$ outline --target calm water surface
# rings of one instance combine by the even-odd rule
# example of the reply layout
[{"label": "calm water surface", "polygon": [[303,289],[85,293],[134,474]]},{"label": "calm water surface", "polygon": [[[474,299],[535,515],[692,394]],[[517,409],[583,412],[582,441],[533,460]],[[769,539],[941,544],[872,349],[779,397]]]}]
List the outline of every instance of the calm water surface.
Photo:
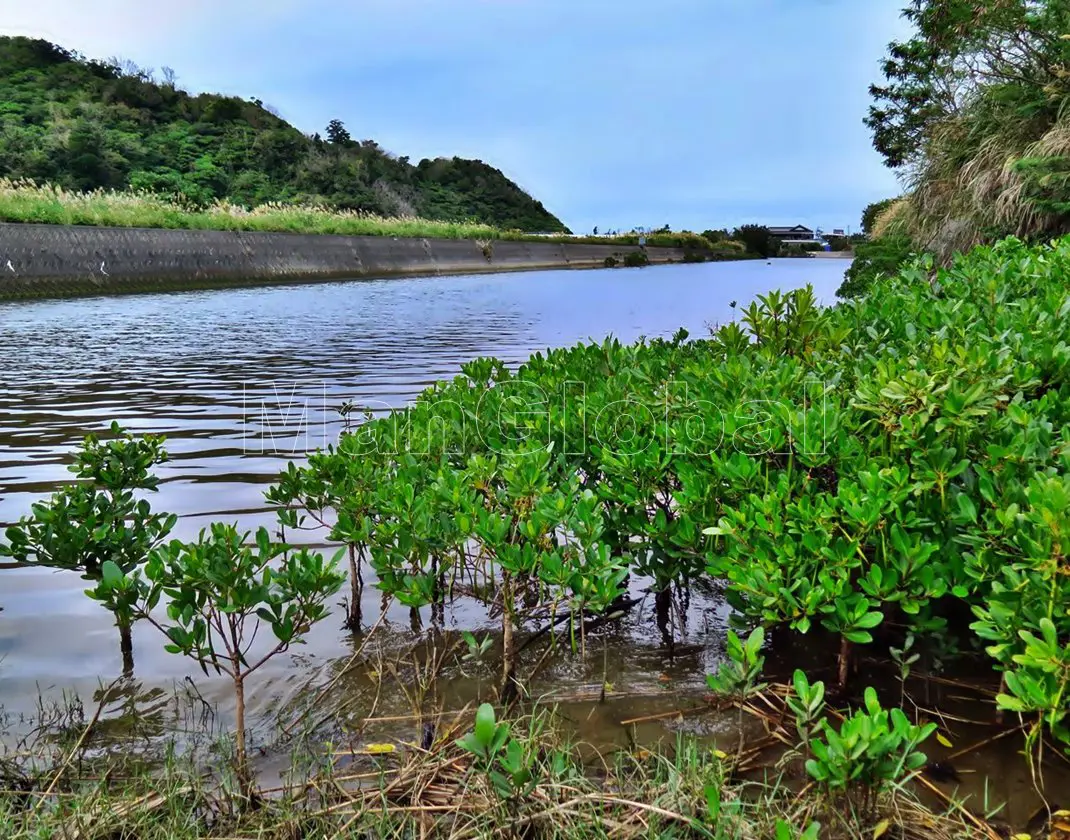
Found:
[{"label": "calm water surface", "polygon": [[[435,380],[455,376],[464,361],[489,354],[518,365],[535,351],[613,335],[622,340],[670,335],[682,326],[696,335],[730,319],[758,293],[812,284],[820,301],[831,303],[847,263],[839,260],[781,260],[583,272],[568,271],[380,281],[0,304],[0,524],[13,522],[64,479],[71,452],[86,433],[101,431],[114,419],[133,430],[166,434],[172,460],[159,470],[163,480],[153,506],[180,514],[178,536],[189,538],[213,520],[238,521],[245,529],[274,522],[262,492],[287,461],[336,438],[340,427],[336,408],[346,400],[379,409],[403,405]],[[32,570],[0,571],[0,706],[15,712],[32,710],[39,696],[70,690],[88,695],[121,673],[116,635],[107,613],[82,594],[84,583],[74,574]],[[562,661],[544,673],[536,690],[574,699],[602,684],[603,660],[621,701],[590,707],[584,726],[612,738],[624,719],[674,707],[698,690],[720,652],[728,612],[717,595],[694,592],[680,634],[692,647],[668,663],[653,626],[652,604],[645,604],[603,637],[606,654]],[[354,642],[335,619],[317,626],[307,646],[264,669],[251,698],[251,712],[265,717],[352,653]],[[135,628],[136,676],[144,689],[166,689],[193,675],[204,698],[227,708],[228,687],[163,652],[154,630]],[[387,642],[402,649],[417,636],[407,609],[390,612]],[[494,626],[481,612],[461,604],[446,614],[446,631]],[[459,700],[476,695],[479,679],[461,673],[452,688]],[[340,690],[357,694],[375,679],[373,671]],[[378,615],[378,594],[369,586],[365,615]],[[404,701],[385,699],[380,714],[406,710]]]}]

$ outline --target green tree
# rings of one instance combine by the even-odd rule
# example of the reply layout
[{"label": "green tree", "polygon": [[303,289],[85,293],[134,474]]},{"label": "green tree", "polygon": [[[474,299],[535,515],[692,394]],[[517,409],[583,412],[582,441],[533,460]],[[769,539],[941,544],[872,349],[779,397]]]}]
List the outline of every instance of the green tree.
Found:
[{"label": "green tree", "polygon": [[896,199],[887,199],[869,204],[864,210],[862,215],[861,224],[862,232],[868,236],[872,234],[874,224],[877,219]]},{"label": "green tree", "polygon": [[350,144],[352,140],[351,136],[341,120],[336,119],[332,119],[328,124],[326,131],[328,142],[335,145],[344,146]]},{"label": "green tree", "polygon": [[[1039,93],[1061,89],[1070,52],[1070,43],[1061,37],[1070,27],[1070,2],[1066,0],[1002,0],[996,3],[977,3],[972,0],[910,0],[902,15],[914,26],[915,34],[909,40],[892,42],[882,66],[883,82],[870,86],[874,102],[865,123],[872,129],[875,147],[893,169],[918,161],[934,124],[962,110],[975,100],[982,89],[1007,84],[1027,87]],[[1040,94],[1031,107],[1044,107],[1046,96]]]},{"label": "green tree", "polygon": [[744,244],[748,252],[755,254],[763,258],[769,258],[776,255],[779,250],[779,242],[771,234],[768,228],[760,225],[750,224],[736,229],[733,233],[731,238]]}]

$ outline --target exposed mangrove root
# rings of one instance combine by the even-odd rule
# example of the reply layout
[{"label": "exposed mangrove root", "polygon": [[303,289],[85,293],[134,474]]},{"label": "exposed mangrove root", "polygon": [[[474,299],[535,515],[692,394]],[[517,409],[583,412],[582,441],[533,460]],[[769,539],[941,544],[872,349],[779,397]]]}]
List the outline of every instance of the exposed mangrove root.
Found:
[{"label": "exposed mangrove root", "polygon": [[348,550],[350,593],[345,627],[354,632],[359,632],[362,620],[362,606],[363,584],[362,570],[363,558],[363,548],[349,543]]},{"label": "exposed mangrove root", "polygon": [[131,626],[120,622],[117,625],[119,630],[120,640],[120,649],[122,661],[122,670],[125,677],[133,676],[134,668],[133,648]]}]

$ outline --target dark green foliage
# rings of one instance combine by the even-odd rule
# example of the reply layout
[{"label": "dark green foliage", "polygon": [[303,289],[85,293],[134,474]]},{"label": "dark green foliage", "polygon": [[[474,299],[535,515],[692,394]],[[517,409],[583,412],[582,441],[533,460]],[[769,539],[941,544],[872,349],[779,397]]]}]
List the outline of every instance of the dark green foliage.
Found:
[{"label": "dark green foliage", "polygon": [[822,244],[815,242],[803,242],[801,243],[780,243],[777,255],[781,257],[810,257],[812,254],[823,250]]},{"label": "dark green foliage", "polygon": [[157,83],[148,71],[89,60],[42,40],[0,37],[0,177],[48,182],[69,190],[130,187],[177,197],[196,206],[223,199],[248,206],[274,201],[315,203],[389,216],[415,215],[431,219],[472,220],[502,228],[533,232],[565,231],[565,225],[499,171],[479,160],[439,159],[414,165],[383,150],[373,141],[355,142],[340,120],[332,120],[326,129],[328,142],[303,134],[257,102],[211,94],[191,95],[168,84]]},{"label": "dark green foliage", "polygon": [[1070,43],[1061,38],[1070,25],[1070,4],[1065,0],[1011,0],[979,4],[971,0],[910,0],[902,14],[915,29],[910,40],[892,43],[882,66],[884,82],[870,87],[874,100],[866,122],[873,132],[875,146],[890,167],[900,167],[921,157],[935,125],[976,101],[979,89],[1015,87],[1036,92],[1035,105],[1043,110],[1045,95],[1065,85],[1065,67],[1070,54]]},{"label": "dark green foliage", "polygon": [[772,236],[768,228],[758,225],[743,225],[734,231],[731,238],[744,244],[748,252],[763,258],[769,258],[777,255],[780,247],[779,241]]},{"label": "dark green foliage", "polygon": [[831,251],[835,252],[850,251],[853,246],[852,240],[846,236],[831,236],[828,240]]},{"label": "dark green foliage", "polygon": [[332,119],[328,124],[326,131],[328,142],[337,145],[345,146],[352,142],[351,136],[341,120],[336,119]]},{"label": "dark green foliage", "polygon": [[1014,164],[1014,171],[1023,179],[1025,198],[1042,212],[1066,218],[1070,216],[1070,156],[1052,156],[1050,157],[1030,157],[1022,158]]},{"label": "dark green foliage", "polygon": [[868,236],[872,235],[874,224],[881,214],[897,200],[895,199],[887,199],[869,204],[864,210],[862,215],[861,224],[863,233]]},{"label": "dark green foliage", "polygon": [[837,296],[843,298],[854,298],[866,293],[875,281],[882,276],[892,276],[914,251],[913,243],[908,236],[896,235],[865,242],[857,243],[854,247],[854,260],[846,272],[844,281],[837,290]]},{"label": "dark green foliage", "polygon": [[622,264],[626,267],[643,267],[649,265],[649,258],[646,253],[638,251],[625,253]]},{"label": "dark green foliage", "polygon": [[137,491],[156,491],[158,480],[149,470],[166,460],[162,438],[150,436],[135,438],[113,423],[112,429],[115,439],[102,443],[93,435],[87,437],[69,470],[81,481],[60,489],[47,500],[33,505],[32,514],[6,530],[7,545],[0,544],[0,556],[8,556],[21,563],[80,572],[88,579],[99,579],[104,562],[111,562],[127,573],[145,561],[150,551],[164,540],[175,524],[175,516],[154,514],[147,500],[137,498]]}]

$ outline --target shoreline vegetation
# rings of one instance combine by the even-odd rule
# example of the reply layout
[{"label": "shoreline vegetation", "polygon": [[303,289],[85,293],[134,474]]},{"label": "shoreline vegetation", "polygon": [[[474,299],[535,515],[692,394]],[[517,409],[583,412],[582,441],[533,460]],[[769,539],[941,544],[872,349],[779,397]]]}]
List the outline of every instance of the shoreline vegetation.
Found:
[{"label": "shoreline vegetation", "polygon": [[250,209],[223,201],[199,208],[144,191],[97,190],[83,193],[52,186],[0,178],[0,222],[157,229],[221,230],[425,238],[557,242],[578,244],[637,245],[642,237],[648,246],[682,248],[713,258],[727,259],[746,255],[743,244],[728,240],[714,245],[697,233],[664,231],[646,234],[628,233],[609,237],[562,234],[532,234],[514,230],[502,230],[486,224],[407,217],[384,217],[360,211],[337,209],[325,206],[270,203]]},{"label": "shoreline vegetation", "polygon": [[[790,778],[774,778],[776,771],[746,769],[761,763],[760,752],[730,755],[681,735],[665,747],[623,749],[601,752],[577,739],[553,710],[540,708],[499,718],[489,705],[431,716],[434,736],[423,744],[368,743],[309,751],[307,733],[290,734],[281,747],[292,755],[277,785],[256,790],[251,798],[237,793],[242,781],[226,770],[212,770],[231,749],[226,739],[213,740],[200,728],[182,750],[171,744],[147,766],[139,754],[100,756],[85,743],[94,726],[77,714],[66,723],[78,722],[51,751],[52,763],[20,764],[0,762],[0,834],[7,840],[34,840],[45,837],[67,840],[315,840],[338,837],[507,838],[590,840],[605,838],[704,838],[712,840],[853,840],[859,836],[898,837],[907,840],[995,840],[958,802],[934,811],[905,789],[884,791],[868,805],[866,815],[843,811],[813,795],[800,780],[802,755],[785,752]],[[483,750],[479,735],[501,741],[500,749]]]},{"label": "shoreline vegetation", "polygon": [[[76,478],[7,531],[0,552],[16,563],[83,574],[87,595],[115,616],[127,681],[136,673],[129,628],[143,621],[169,652],[233,682],[234,726],[214,746],[214,759],[174,774],[174,748],[136,771],[121,766],[99,715],[61,716],[60,730],[37,727],[41,742],[0,757],[0,823],[10,836],[299,838],[351,833],[456,837],[694,837],[783,840],[1053,836],[1067,821],[1058,801],[1070,739],[1065,698],[1070,690],[1070,580],[1065,571],[1070,370],[1064,333],[1070,237],[1045,247],[1009,239],[956,258],[948,269],[912,263],[855,301],[820,310],[810,289],[763,295],[706,338],[592,343],[538,353],[514,371],[496,358],[478,358],[392,414],[368,418],[302,464],[290,464],[264,496],[278,516],[274,533],[215,523],[194,541],[168,540],[176,519],[150,505],[165,441],[112,428],[106,439],[88,437],[70,469]],[[722,588],[734,620],[702,703],[667,714],[719,716],[714,745],[681,734],[674,748],[633,743],[606,756],[579,743],[526,691],[543,662],[600,659],[598,628],[629,614],[631,579],[648,582],[666,649],[674,648],[673,594],[711,583]],[[261,664],[299,644],[344,591],[345,622],[362,640],[349,665],[371,675],[369,693],[350,694],[336,719],[323,702],[341,676],[306,692],[310,710],[284,709],[277,742],[245,719],[245,701]],[[1009,736],[1044,807],[1037,824],[1027,815],[1003,822],[1003,802],[958,797],[955,759]],[[384,619],[361,614],[370,571],[385,603],[436,612],[456,602],[486,610],[490,624],[446,638],[433,621],[418,654],[365,649]],[[584,385],[579,409],[593,418],[625,405],[670,407],[663,413],[628,411],[626,446],[606,437],[618,424],[582,423],[563,409],[535,412],[516,394],[556,393],[563,383]],[[381,695],[395,684],[412,706],[406,738],[371,728]],[[466,710],[444,710],[440,680],[475,674],[478,697]],[[793,640],[808,645],[807,670],[779,676],[765,659]],[[291,756],[282,787],[262,787],[255,772],[260,753]],[[284,541],[295,530],[313,529],[338,550],[332,559]],[[982,676],[972,681],[947,679],[948,661],[972,661]],[[966,691],[977,706],[967,719],[944,707]],[[981,724],[988,732],[959,745],[960,724]],[[605,681],[589,702],[601,704],[613,690]],[[755,417],[755,400],[773,409]]]},{"label": "shoreline vegetation", "polygon": [[561,221],[502,172],[485,162],[454,157],[414,161],[381,148],[373,139],[356,140],[340,120],[331,120],[323,135],[303,133],[262,100],[184,91],[172,69],[151,70],[121,59],[93,60],[42,39],[0,36],[0,174],[12,180],[49,184],[70,193],[117,190],[171,197],[185,206],[208,207],[218,203],[248,207],[274,204],[322,207],[385,218],[468,219],[496,229],[567,232]]},{"label": "shoreline vegetation", "polygon": [[[194,541],[168,540],[176,519],[151,507],[165,441],[113,428],[107,440],[88,437],[70,469],[77,478],[4,533],[0,554],[17,563],[83,575],[87,596],[114,615],[127,685],[135,673],[129,628],[144,621],[168,652],[233,683],[234,726],[213,736],[195,727],[202,749],[157,717],[150,754],[125,757],[106,733],[111,689],[101,689],[97,710],[63,709],[0,757],[0,834],[18,840],[54,835],[69,840],[322,837],[707,838],[714,840],[880,840],[1054,838],[1070,835],[1064,777],[1070,756],[1070,298],[1070,180],[1068,0],[915,0],[904,11],[916,35],[891,47],[868,123],[889,166],[913,172],[912,193],[866,209],[862,242],[835,307],[818,308],[811,289],[766,293],[706,337],[594,342],[538,353],[516,369],[495,358],[476,359],[405,407],[354,426],[332,447],[286,469],[266,495],[278,528],[249,534],[216,522]],[[442,196],[458,165],[390,168],[389,159],[333,123],[327,141],[283,132],[258,141],[273,170],[221,174],[214,153],[257,150],[230,130],[237,119],[280,130],[260,103],[189,96],[137,69],[83,60],[43,43],[7,39],[0,48],[36,70],[6,92],[23,132],[3,137],[3,149],[41,151],[61,135],[25,93],[77,64],[78,92],[167,117],[181,140],[138,139],[147,168],[113,155],[130,123],[118,111],[79,117],[68,133],[82,153],[59,182],[65,190],[178,188],[197,207],[332,195],[301,219],[269,205],[253,223],[330,225],[329,214],[422,203],[461,218],[462,191]],[[526,694],[546,660],[597,662],[599,629],[629,614],[635,581],[651,596],[664,647],[673,651],[675,596],[698,584],[722,591],[733,618],[701,705],[669,714],[718,716],[712,745],[680,732],[674,744],[600,752],[572,737],[568,724]],[[266,660],[289,653],[322,620],[341,591],[347,627],[363,640],[349,664],[370,676],[370,693],[345,697],[346,714],[331,715],[323,701],[340,679],[311,689],[307,709],[286,709],[272,738],[245,721],[245,699]],[[440,612],[455,601],[485,611],[487,622],[447,644],[432,625],[420,653],[367,655],[383,618],[362,615],[364,581],[373,579],[385,603]],[[960,798],[956,761],[1003,738],[1015,744],[1040,810],[1005,821],[1002,801]],[[393,684],[412,704],[405,738],[371,728],[382,693]],[[479,673],[475,703],[447,713],[438,690],[449,673]],[[553,394],[581,384],[584,424],[553,400],[538,412],[516,394]],[[807,670],[778,675],[766,657],[805,643]],[[288,757],[280,786],[262,786],[255,774],[261,754]],[[332,559],[285,542],[299,528],[338,548]],[[746,225],[743,252],[773,256],[767,230]],[[971,662],[977,680],[948,679],[948,663]],[[949,711],[967,693],[975,707],[969,719]],[[985,728],[982,739],[956,743],[967,724]],[[28,173],[48,156],[26,154],[21,165]],[[482,220],[494,230],[515,227],[500,218]],[[603,678],[592,704],[613,693]],[[357,170],[361,195],[346,193]]]}]

